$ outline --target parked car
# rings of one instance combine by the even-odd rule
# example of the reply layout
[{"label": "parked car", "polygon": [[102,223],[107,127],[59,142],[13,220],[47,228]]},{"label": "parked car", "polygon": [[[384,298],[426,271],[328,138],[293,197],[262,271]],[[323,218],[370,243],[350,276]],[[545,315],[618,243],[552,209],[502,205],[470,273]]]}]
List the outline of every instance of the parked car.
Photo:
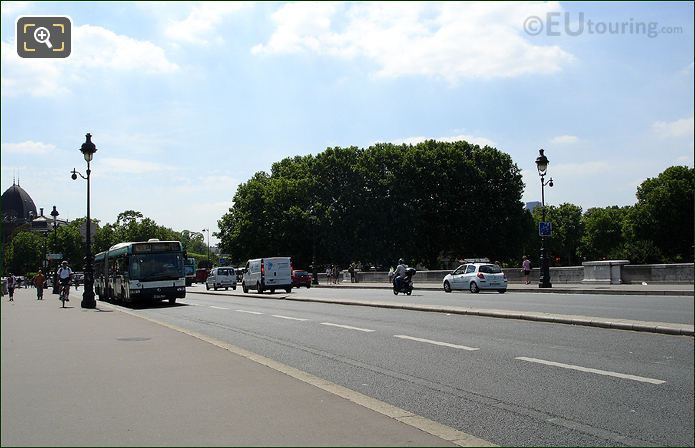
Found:
[{"label": "parked car", "polygon": [[312,277],[310,273],[306,271],[302,270],[292,270],[292,286],[297,288],[303,286],[309,288],[311,287]]},{"label": "parked car", "polygon": [[454,290],[461,290],[468,289],[473,293],[477,293],[481,290],[495,290],[501,293],[505,293],[507,289],[507,278],[498,265],[489,263],[469,263],[460,266],[449,274],[444,277],[443,284],[444,291],[448,293]]},{"label": "parked car", "polygon": [[242,281],[242,289],[246,293],[251,289],[256,290],[259,294],[269,289],[272,294],[277,289],[285,289],[286,292],[290,293],[292,288],[292,282],[291,273],[292,269],[290,257],[274,257],[272,258],[263,258],[248,260],[244,270]]},{"label": "parked car", "polygon": [[208,275],[205,282],[207,291],[212,287],[215,291],[219,288],[224,288],[226,291],[231,286],[235,291],[236,287],[236,274],[233,267],[218,267],[212,269]]}]

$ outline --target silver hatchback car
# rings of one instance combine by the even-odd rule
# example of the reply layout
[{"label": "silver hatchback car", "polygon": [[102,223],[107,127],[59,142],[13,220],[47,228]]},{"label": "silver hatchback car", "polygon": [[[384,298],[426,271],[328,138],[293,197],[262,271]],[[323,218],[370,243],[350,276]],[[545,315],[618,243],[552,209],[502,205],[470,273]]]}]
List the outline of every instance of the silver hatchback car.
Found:
[{"label": "silver hatchback car", "polygon": [[473,293],[477,293],[481,290],[495,290],[501,293],[505,293],[507,289],[507,278],[498,265],[489,263],[469,263],[460,266],[445,277],[443,281],[443,287],[445,292],[450,292],[453,290],[461,290],[468,289]]}]

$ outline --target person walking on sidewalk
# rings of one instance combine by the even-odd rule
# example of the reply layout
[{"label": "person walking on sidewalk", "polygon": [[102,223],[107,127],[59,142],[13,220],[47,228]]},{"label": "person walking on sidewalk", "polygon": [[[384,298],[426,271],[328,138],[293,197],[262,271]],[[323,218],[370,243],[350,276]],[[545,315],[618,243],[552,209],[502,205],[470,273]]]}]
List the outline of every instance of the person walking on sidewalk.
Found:
[{"label": "person walking on sidewalk", "polygon": [[41,269],[39,269],[38,273],[34,276],[33,280],[33,284],[36,288],[37,292],[37,300],[42,300],[43,298],[43,294],[44,286],[46,279]]},{"label": "person walking on sidewalk", "polygon": [[525,284],[530,284],[529,277],[531,270],[531,263],[527,256],[523,256],[522,267],[522,271],[524,278]]},{"label": "person walking on sidewalk", "polygon": [[16,280],[12,273],[9,273],[7,280],[7,284],[9,297],[9,301],[14,301],[14,291],[16,284]]}]

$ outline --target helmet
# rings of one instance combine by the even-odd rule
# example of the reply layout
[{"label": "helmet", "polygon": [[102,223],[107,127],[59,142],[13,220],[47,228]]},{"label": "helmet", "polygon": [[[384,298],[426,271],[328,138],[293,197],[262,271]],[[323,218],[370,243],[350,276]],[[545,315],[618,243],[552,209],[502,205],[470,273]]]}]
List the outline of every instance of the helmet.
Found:
[{"label": "helmet", "polygon": [[66,261],[65,259],[63,262],[62,260],[62,265],[67,265],[68,263],[67,259]]},{"label": "helmet", "polygon": [[401,257],[398,261],[399,264],[404,264],[404,261]]}]

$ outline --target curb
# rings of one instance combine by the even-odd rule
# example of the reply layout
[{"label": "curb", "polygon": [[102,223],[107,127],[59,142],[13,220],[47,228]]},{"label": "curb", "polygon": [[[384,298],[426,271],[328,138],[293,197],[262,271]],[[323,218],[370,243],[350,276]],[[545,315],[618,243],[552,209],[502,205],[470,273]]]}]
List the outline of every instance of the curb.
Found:
[{"label": "curb", "polygon": [[260,296],[256,294],[218,294],[205,291],[195,293],[219,296],[230,296],[275,300],[286,300],[302,302],[328,303],[332,304],[375,307],[380,308],[455,314],[497,318],[514,319],[605,328],[612,329],[637,331],[672,335],[695,336],[695,329],[692,325],[680,324],[672,324],[660,322],[649,322],[624,319],[604,318],[585,316],[567,315],[536,312],[527,312],[503,310],[479,309],[430,305],[422,305],[399,303],[377,302],[312,298],[295,298],[284,295],[278,296]]},{"label": "curb", "polygon": [[[506,293],[515,293],[519,292],[530,293],[548,293],[571,294],[586,294],[609,295],[658,295],[681,296],[693,296],[695,291],[689,290],[658,290],[654,291],[638,290],[595,289],[554,288],[543,289],[539,288],[531,289],[522,289],[508,288]],[[312,287],[321,288],[350,289],[390,289],[390,286],[363,285],[355,286],[325,285],[316,285]],[[419,284],[416,289],[432,291],[443,291],[442,287]]]}]

